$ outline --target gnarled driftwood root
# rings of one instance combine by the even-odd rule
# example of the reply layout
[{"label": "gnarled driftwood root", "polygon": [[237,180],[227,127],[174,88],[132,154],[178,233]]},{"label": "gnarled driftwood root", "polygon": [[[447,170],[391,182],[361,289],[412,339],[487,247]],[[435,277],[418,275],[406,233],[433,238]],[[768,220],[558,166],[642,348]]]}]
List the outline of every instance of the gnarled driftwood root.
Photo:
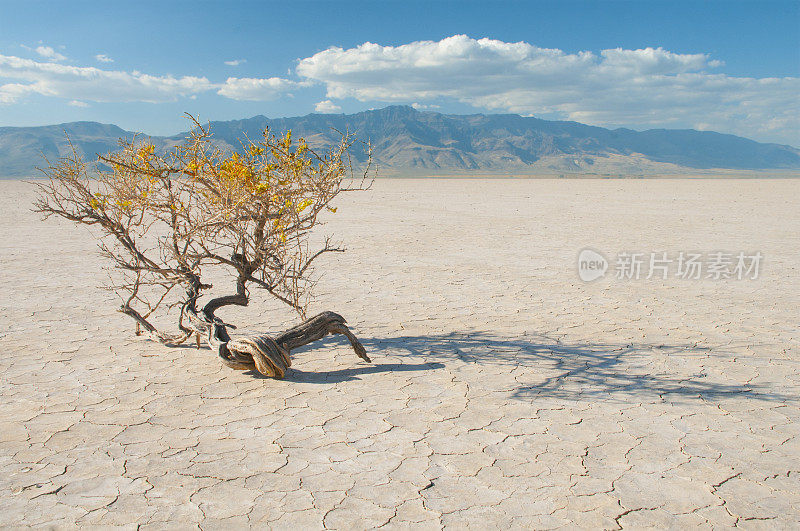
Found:
[{"label": "gnarled driftwood root", "polygon": [[363,346],[346,325],[346,321],[341,315],[327,311],[306,320],[274,337],[267,335],[248,337],[229,338],[224,323],[216,321],[212,327],[207,327],[209,334],[208,341],[212,348],[217,351],[222,362],[230,368],[242,370],[256,370],[260,373],[270,377],[283,378],[291,364],[290,351],[331,334],[342,334],[347,338],[356,354],[367,362],[371,362]]}]

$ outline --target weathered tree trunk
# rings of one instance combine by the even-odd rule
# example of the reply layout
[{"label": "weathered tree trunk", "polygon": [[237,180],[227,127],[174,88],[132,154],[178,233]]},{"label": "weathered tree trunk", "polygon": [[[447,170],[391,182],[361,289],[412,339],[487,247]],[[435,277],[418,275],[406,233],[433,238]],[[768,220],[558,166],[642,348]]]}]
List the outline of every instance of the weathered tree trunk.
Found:
[{"label": "weathered tree trunk", "polygon": [[[290,351],[324,337],[329,334],[342,334],[347,338],[356,354],[367,362],[371,362],[363,346],[346,325],[345,319],[340,315],[329,311],[321,313],[281,333],[276,337],[265,335],[249,337],[240,337],[231,339],[226,329],[228,326],[212,314],[219,305],[206,305],[201,313],[203,318],[192,308],[188,308],[184,311],[189,318],[192,327],[199,334],[203,332],[207,333],[207,340],[212,349],[216,351],[221,360],[226,366],[240,370],[256,370],[260,373],[270,377],[283,378],[291,364]],[[246,304],[246,301],[228,302],[228,304]]]}]

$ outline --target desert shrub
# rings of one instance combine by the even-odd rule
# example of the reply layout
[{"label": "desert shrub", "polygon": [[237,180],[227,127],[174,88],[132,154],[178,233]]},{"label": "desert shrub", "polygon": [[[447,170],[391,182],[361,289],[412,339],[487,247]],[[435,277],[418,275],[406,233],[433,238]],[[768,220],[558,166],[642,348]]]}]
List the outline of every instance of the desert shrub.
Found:
[{"label": "desert shrub", "polygon": [[[44,167],[47,180],[37,183],[39,194],[35,209],[46,217],[58,216],[98,231],[101,250],[114,266],[110,288],[123,299],[119,310],[136,321],[137,333],[143,329],[167,344],[179,343],[194,334],[207,336],[214,349],[229,341],[225,324],[213,313],[224,305],[248,305],[251,287],[260,288],[304,316],[313,292],[312,267],[321,254],[343,250],[328,239],[319,247],[311,247],[309,236],[320,223],[320,213],[337,211],[331,203],[340,193],[369,188],[370,150],[366,170],[356,178],[347,152],[356,140],[345,133],[338,144],[319,154],[302,139],[294,140],[290,131],[277,135],[267,129],[256,142],[246,138],[237,152],[225,152],[214,144],[211,130],[190,117],[194,126],[188,138],[172,148],[159,150],[147,139],[120,140],[118,151],[100,157],[93,165],[85,161],[75,152]],[[227,293],[210,296],[201,307],[198,302],[213,287],[203,282],[203,274],[212,269],[225,269],[234,274],[233,288]],[[177,331],[167,332],[155,327],[154,317],[178,305]]]}]

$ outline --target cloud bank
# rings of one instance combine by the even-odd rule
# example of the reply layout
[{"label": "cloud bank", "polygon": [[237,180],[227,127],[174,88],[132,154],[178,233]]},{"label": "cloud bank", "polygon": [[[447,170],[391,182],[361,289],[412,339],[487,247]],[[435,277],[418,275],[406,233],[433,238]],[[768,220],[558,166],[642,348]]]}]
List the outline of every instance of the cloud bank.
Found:
[{"label": "cloud bank", "polygon": [[[158,103],[174,101],[181,97],[188,97],[214,90],[221,96],[235,100],[266,101],[275,99],[295,88],[310,86],[308,81],[293,81],[277,77],[263,78],[242,78],[230,77],[223,83],[213,83],[205,77],[187,76],[177,77],[169,75],[159,76],[150,75],[135,71],[130,72],[100,69],[95,67],[81,67],[34,60],[0,54],[0,103],[8,104],[17,102],[26,96],[34,94],[62,98],[74,101],[113,102],[141,102]],[[94,58],[102,62],[111,62],[114,60],[100,53]],[[4,79],[14,81],[4,83]]]},{"label": "cloud bank", "polygon": [[369,42],[350,49],[332,47],[300,61],[297,67],[298,75],[325,85],[328,99],[352,98],[366,102],[426,102],[449,98],[482,109],[571,120],[602,126],[661,127],[689,127],[721,130],[776,139],[800,139],[800,81],[796,78],[757,78],[733,77],[713,71],[723,65],[705,54],[678,54],[659,48],[603,50],[597,54],[588,51],[575,53],[537,47],[525,42],[514,43],[456,35],[439,41],[418,41],[398,46],[383,46]]},{"label": "cloud bank", "polygon": [[0,103],[12,103],[27,95],[34,94],[59,97],[74,100],[102,102],[129,102],[136,101],[156,103],[175,100],[178,96],[187,96],[208,90],[214,86],[204,77],[183,76],[178,78],[171,76],[153,76],[134,71],[130,72],[104,70],[93,67],[81,67],[45,62],[41,62],[12,56],[0,55],[0,79],[7,78],[17,82],[0,85]]}]

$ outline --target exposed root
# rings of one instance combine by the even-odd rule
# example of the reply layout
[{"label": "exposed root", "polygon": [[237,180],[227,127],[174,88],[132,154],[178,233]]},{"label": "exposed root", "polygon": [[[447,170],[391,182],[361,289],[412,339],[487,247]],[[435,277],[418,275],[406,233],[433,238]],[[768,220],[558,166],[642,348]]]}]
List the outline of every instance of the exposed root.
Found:
[{"label": "exposed root", "polygon": [[[259,373],[270,377],[283,378],[291,363],[288,350],[281,346],[271,337],[267,335],[263,336],[236,338],[228,342],[226,346],[228,351],[235,354],[238,359],[250,357],[252,365]],[[245,360],[246,368],[253,368]]]},{"label": "exposed root", "polygon": [[255,370],[268,377],[283,378],[291,364],[290,351],[318,340],[330,334],[342,334],[347,338],[356,354],[365,361],[371,362],[364,347],[346,325],[346,321],[341,315],[328,311],[308,319],[275,337],[264,335],[249,337],[230,338],[226,330],[226,325],[211,315],[213,325],[209,325],[207,320],[201,320],[197,314],[189,314],[191,325],[198,333],[203,332],[208,333],[208,342],[212,349],[216,350],[223,363],[228,367],[239,370]]}]

